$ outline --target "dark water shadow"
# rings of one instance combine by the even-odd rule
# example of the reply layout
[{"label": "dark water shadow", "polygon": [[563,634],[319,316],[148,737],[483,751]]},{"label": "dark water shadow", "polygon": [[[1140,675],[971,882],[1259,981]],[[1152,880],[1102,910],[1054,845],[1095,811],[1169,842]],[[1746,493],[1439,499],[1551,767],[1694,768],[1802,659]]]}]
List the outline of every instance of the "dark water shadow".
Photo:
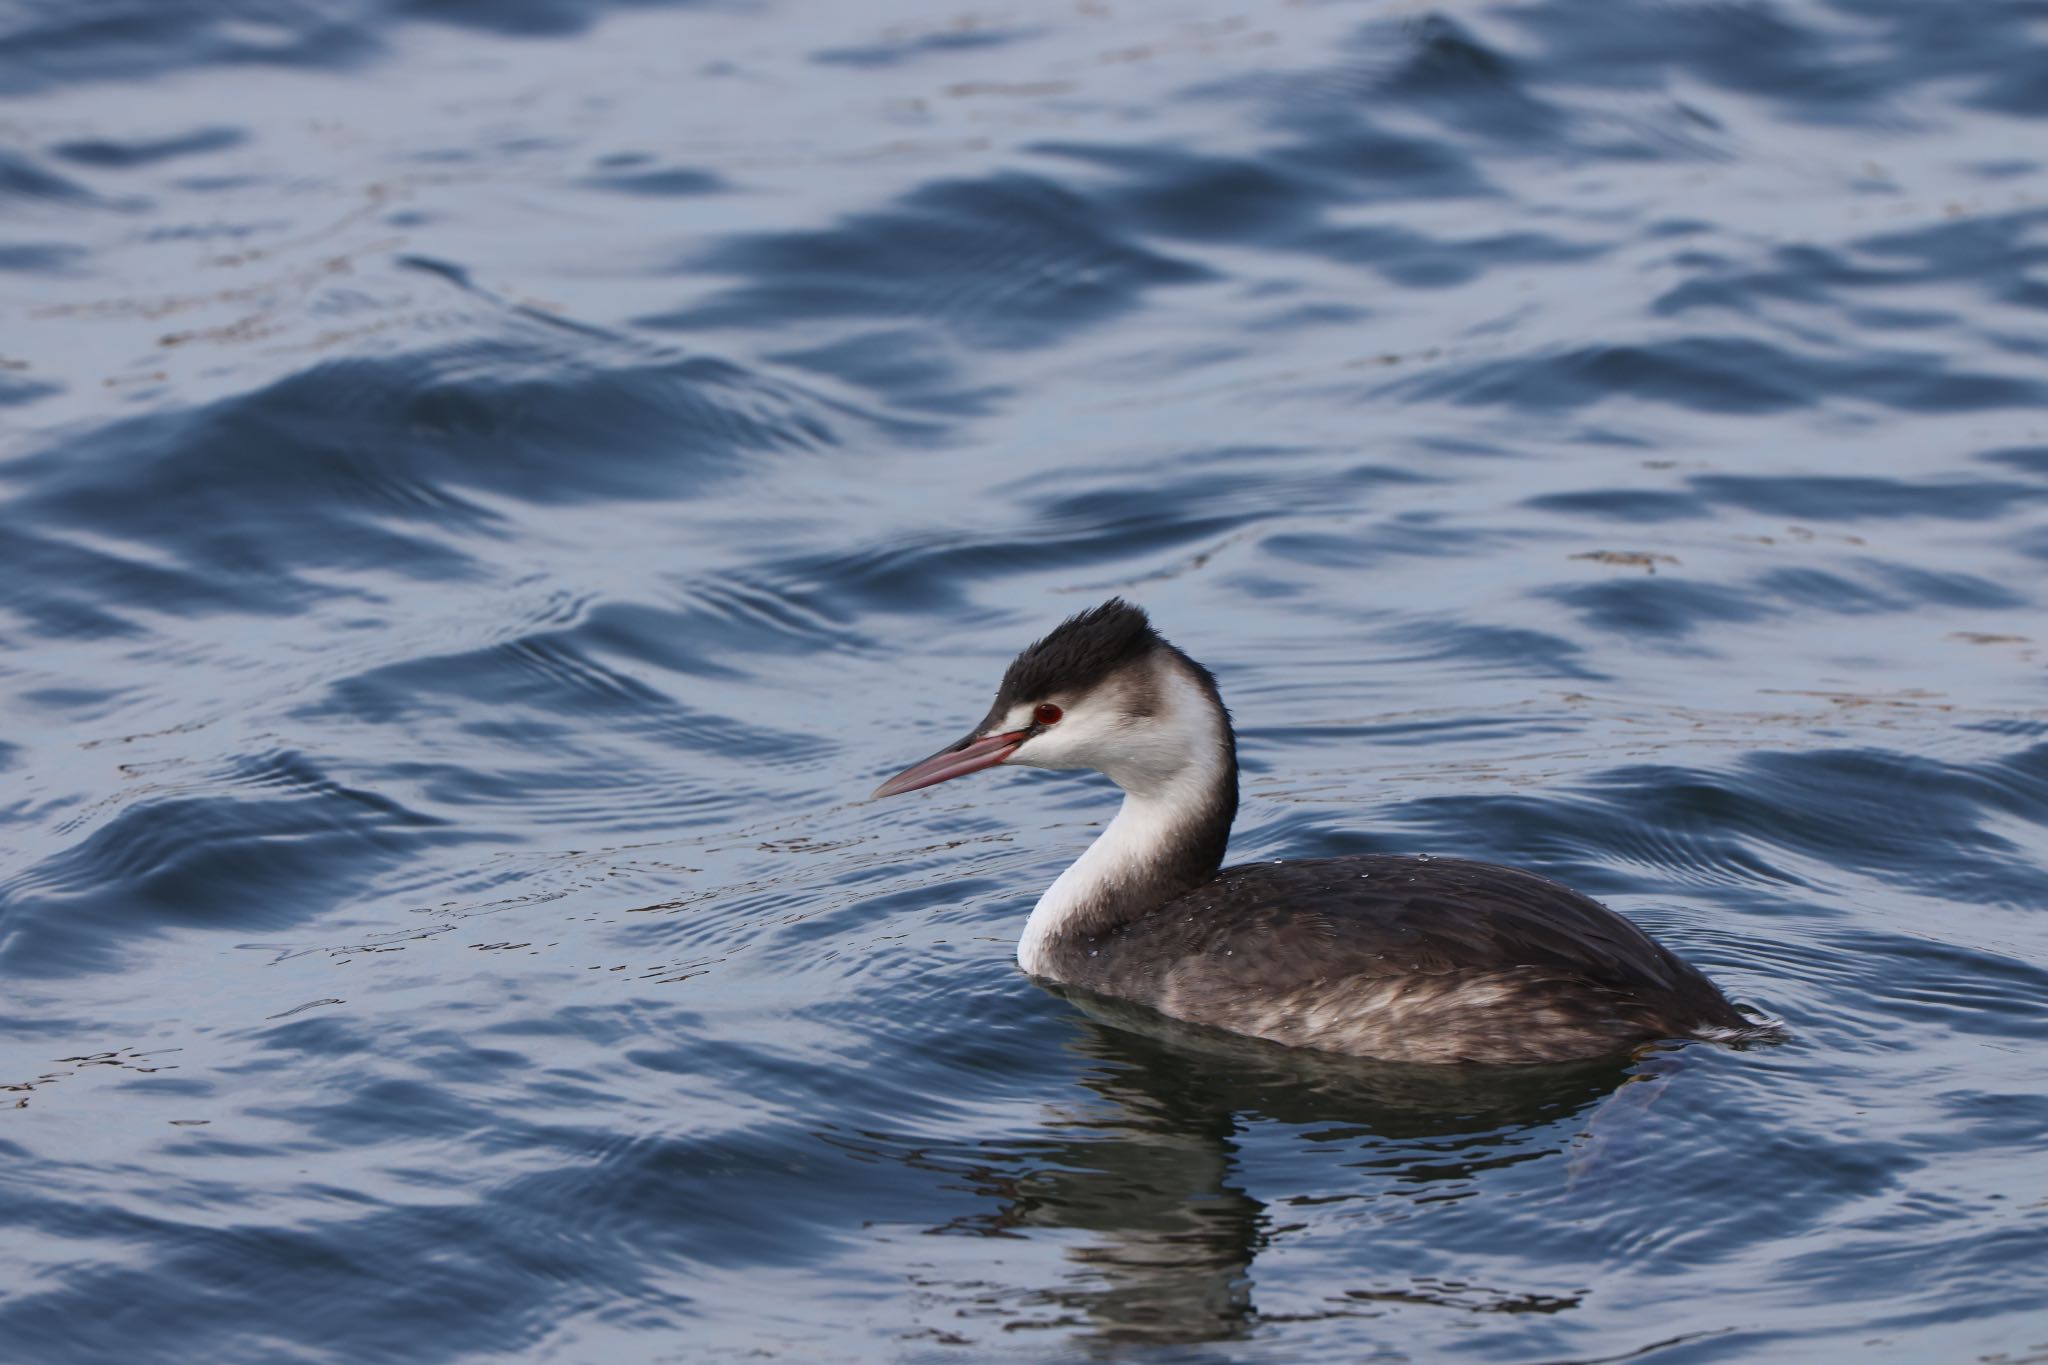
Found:
[{"label": "dark water shadow", "polygon": [[[1080,1084],[1102,1103],[1060,1113],[1028,1160],[1005,1175],[983,1171],[979,1191],[994,1198],[994,1208],[930,1231],[937,1234],[1015,1237],[1031,1230],[1063,1229],[1091,1234],[1067,1251],[1076,1268],[1039,1300],[1090,1346],[1182,1346],[1242,1339],[1260,1324],[1253,1275],[1261,1252],[1286,1235],[1294,1212],[1247,1190],[1240,1148],[1255,1128],[1292,1127],[1304,1147],[1342,1151],[1341,1161],[1358,1172],[1358,1190],[1285,1201],[1290,1204],[1365,1197],[1398,1188],[1409,1202],[1495,1167],[1557,1156],[1593,1110],[1632,1080],[1655,1080],[1670,1058],[1637,1064],[1625,1058],[1526,1068],[1436,1067],[1375,1063],[1291,1049],[1178,1023],[1140,1007],[1070,994],[1076,1013],[1070,1050],[1084,1061]],[[1577,1297],[1459,1288],[1453,1296],[1436,1280],[1415,1279],[1394,1297],[1489,1312],[1557,1312],[1577,1306]],[[1534,1131],[1565,1124],[1554,1141]]]}]

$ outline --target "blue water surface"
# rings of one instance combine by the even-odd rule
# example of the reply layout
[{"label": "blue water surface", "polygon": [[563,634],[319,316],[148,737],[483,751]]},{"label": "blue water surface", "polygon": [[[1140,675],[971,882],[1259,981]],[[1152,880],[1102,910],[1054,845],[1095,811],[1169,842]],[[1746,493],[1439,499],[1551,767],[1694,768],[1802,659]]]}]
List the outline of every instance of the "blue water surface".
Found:
[{"label": "blue water surface", "polygon": [[[6,1361],[935,1360],[2017,1362],[2048,1359],[2048,11],[2038,0],[1519,0],[1223,6],[1174,0],[952,8],[901,0],[75,0],[0,6],[0,1349]],[[1518,862],[1588,889],[1683,952],[1787,1037],[1514,1074],[1412,1071],[1210,1047],[1083,1012],[1018,975],[1012,945],[1029,905],[1114,807],[1101,778],[1006,771],[871,805],[871,786],[978,718],[1010,653],[1068,613],[1120,592],[1217,673],[1241,725],[1247,787],[1235,859],[1417,850]]]}]

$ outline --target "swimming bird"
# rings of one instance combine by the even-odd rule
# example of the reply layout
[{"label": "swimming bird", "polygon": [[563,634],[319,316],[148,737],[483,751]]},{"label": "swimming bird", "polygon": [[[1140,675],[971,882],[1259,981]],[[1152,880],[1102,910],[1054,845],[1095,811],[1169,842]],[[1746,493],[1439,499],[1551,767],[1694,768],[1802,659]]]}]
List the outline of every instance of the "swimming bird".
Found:
[{"label": "swimming bird", "polygon": [[988,715],[963,738],[883,782],[873,797],[897,795],[1001,765],[1098,770],[1125,792],[1117,816],[1036,903],[1019,941],[1018,964],[1042,983],[1141,1004],[1175,1019],[1297,1047],[1397,1062],[1517,1064],[1613,1055],[1654,1040],[1721,1035],[1753,1027],[1710,980],[1622,916],[1563,884],[1518,868],[1448,857],[1367,855],[1221,866],[1238,803],[1238,768],[1233,724],[1211,672],[1158,635],[1143,609],[1115,598],[1072,617],[1020,653],[1005,672]]}]

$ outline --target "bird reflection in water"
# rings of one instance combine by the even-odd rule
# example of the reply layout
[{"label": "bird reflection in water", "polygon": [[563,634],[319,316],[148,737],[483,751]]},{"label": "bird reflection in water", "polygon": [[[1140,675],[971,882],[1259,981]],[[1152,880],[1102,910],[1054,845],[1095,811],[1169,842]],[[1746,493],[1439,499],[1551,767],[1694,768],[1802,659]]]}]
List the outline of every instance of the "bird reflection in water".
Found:
[{"label": "bird reflection in water", "polygon": [[[1113,999],[1069,993],[1078,1013],[1072,1048],[1088,1060],[1080,1081],[1100,1102],[1054,1109],[1041,1140],[991,1142],[986,1161],[911,1159],[946,1172],[995,1206],[928,1230],[931,1234],[1022,1238],[1059,1230],[1083,1234],[1063,1247],[1075,1270],[1061,1286],[1023,1298],[991,1294],[986,1283],[953,1283],[928,1265],[919,1287],[962,1318],[1003,1317],[1006,1330],[1078,1330],[1096,1344],[1184,1345],[1237,1339],[1277,1315],[1261,1313],[1255,1299],[1257,1257],[1307,1227],[1289,1212],[1340,1201],[1400,1198],[1404,1214],[1423,1201],[1469,1193],[1472,1179],[1504,1166],[1551,1160],[1564,1193],[1597,1168],[1610,1128],[1625,1132],[1677,1062],[1669,1053],[1555,1065],[1488,1068],[1381,1064],[1290,1049],[1174,1021]],[[1579,1293],[1483,1287],[1414,1267],[1381,1266],[1368,1285],[1320,1306],[1313,1316],[1373,1317],[1403,1303],[1489,1313],[1555,1313],[1577,1307]],[[1355,1188],[1264,1200],[1247,1190],[1239,1147],[1256,1129],[1269,1124],[1294,1129],[1304,1145],[1354,1148],[1343,1164],[1360,1175]],[[1370,1246],[1352,1250],[1370,1266]]]}]

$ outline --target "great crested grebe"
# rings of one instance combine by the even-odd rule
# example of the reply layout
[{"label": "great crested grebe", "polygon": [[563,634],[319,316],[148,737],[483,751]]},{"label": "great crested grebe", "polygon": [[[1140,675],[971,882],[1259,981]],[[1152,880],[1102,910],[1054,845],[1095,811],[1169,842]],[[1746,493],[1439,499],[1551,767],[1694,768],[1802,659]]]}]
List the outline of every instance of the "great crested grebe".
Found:
[{"label": "great crested grebe", "polygon": [[1116,599],[1067,620],[1012,661],[988,715],[966,737],[882,783],[875,798],[916,790],[1000,764],[1101,771],[1126,793],[1117,817],[1037,902],[1018,945],[1023,971],[1046,982],[1146,1005],[1169,1017],[1299,1047],[1399,1062],[1541,1063],[1614,1054],[1651,1040],[1724,1035],[1753,1027],[1706,977],[1623,918],[1582,894],[1527,870],[1445,857],[1374,855],[1239,865],[1218,871],[1239,800],[1232,722],[1211,673],[1155,633],[1142,609]]}]

